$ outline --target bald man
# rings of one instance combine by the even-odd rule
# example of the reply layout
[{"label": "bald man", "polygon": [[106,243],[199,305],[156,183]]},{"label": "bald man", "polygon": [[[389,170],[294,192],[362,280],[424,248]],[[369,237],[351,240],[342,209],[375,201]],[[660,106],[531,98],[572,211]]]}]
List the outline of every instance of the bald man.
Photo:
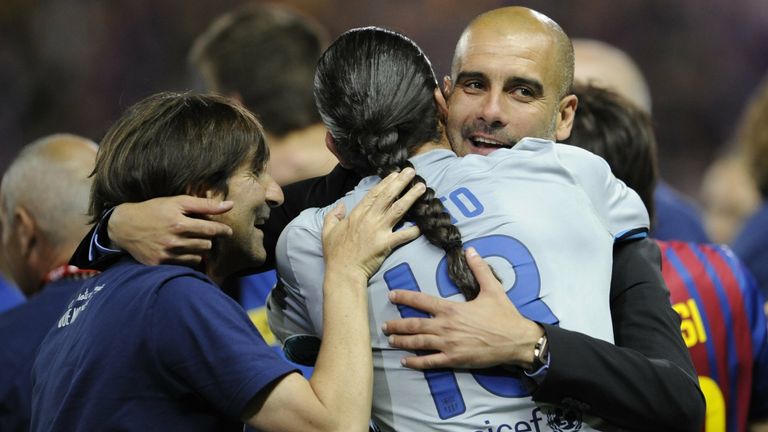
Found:
[{"label": "bald man", "polygon": [[[697,430],[703,419],[704,404],[690,359],[679,333],[679,319],[671,308],[658,265],[660,257],[658,247],[647,238],[615,247],[613,275],[610,297],[615,346],[559,327],[543,324],[546,344],[527,342],[545,366],[533,375],[532,395],[535,401],[558,404],[575,419],[586,413],[597,415],[622,428],[646,430]],[[558,24],[536,11],[520,7],[509,7],[490,11],[474,19],[462,34],[455,51],[451,74],[444,82],[448,109],[446,130],[456,153],[488,154],[498,149],[514,146],[525,135],[561,141],[569,136],[577,106],[577,98],[572,93],[574,57],[570,41]],[[404,359],[407,366],[422,368],[448,367],[473,368],[499,364],[514,364],[522,353],[507,350],[523,326],[521,320],[511,318],[509,304],[481,300],[464,303],[454,303],[419,293],[400,291],[391,296],[394,302],[424,310],[435,318],[422,320],[404,320],[386,323],[393,346],[417,350],[430,350],[437,353]]]},{"label": "bald man", "polygon": [[[651,114],[651,96],[649,87],[640,69],[630,56],[618,48],[601,41],[586,39],[574,39],[573,44],[575,56],[575,81],[584,84],[590,84],[614,91],[647,112]],[[651,236],[660,240],[677,240],[697,242],[708,242],[709,238],[705,230],[699,210],[692,201],[660,178],[654,190],[653,199],[656,215],[652,223]]]},{"label": "bald man", "polygon": [[0,222],[2,226],[2,241],[0,250],[8,266],[9,275],[30,301],[0,315],[0,371],[0,431],[20,431],[29,429],[31,396],[31,368],[38,345],[61,314],[73,292],[94,271],[82,271],[67,263],[79,241],[89,229],[87,212],[91,181],[88,177],[93,169],[97,147],[92,141],[77,136],[60,134],[43,138],[26,146],[4,174],[0,188]]},{"label": "bald man", "polygon": [[[416,368],[483,368],[493,365],[521,364],[520,359],[536,357],[538,366],[528,381],[533,400],[561,406],[560,414],[550,419],[554,424],[565,417],[582,419],[593,415],[623,428],[653,430],[696,430],[703,419],[704,404],[690,359],[679,331],[679,318],[670,305],[659,267],[659,249],[647,238],[614,248],[614,265],[610,298],[615,345],[554,326],[543,325],[541,333],[522,335],[520,330],[536,320],[536,316],[512,318],[515,306],[509,301],[498,302],[481,296],[467,303],[457,303],[415,292],[395,292],[391,300],[429,312],[435,319],[393,321],[386,324],[393,346],[407,349],[437,351],[431,355],[404,358],[404,365]],[[485,154],[514,145],[526,135],[556,141],[569,136],[578,100],[572,93],[573,57],[571,42],[556,22],[537,12],[520,6],[493,10],[472,21],[457,46],[450,77],[444,80],[447,101],[446,132],[455,152]],[[163,260],[191,260],[189,251],[195,249],[193,242],[221,229],[208,221],[183,217],[178,210],[207,213],[222,210],[218,207],[182,196],[164,201],[117,207],[108,226],[102,225],[101,234],[108,233],[136,257],[151,263]],[[266,226],[265,238],[274,237],[304,207],[330,205],[360,180],[331,175],[295,189],[285,188],[286,202]],[[185,245],[183,256],[164,246],[157,239],[166,238],[175,234],[174,245]],[[149,246],[123,240],[138,237],[137,232],[154,241]],[[169,233],[168,226],[185,226],[183,235]],[[87,238],[80,251],[99,246]],[[558,239],[542,239],[556,247]],[[494,425],[502,431],[506,422]],[[568,209],[551,209],[566,214]],[[476,427],[487,430],[491,424]],[[175,208],[177,216],[169,219]]]},{"label": "bald man", "polygon": [[626,53],[618,48],[602,41],[591,39],[577,39],[572,40],[575,58],[574,80],[584,84],[589,84],[613,91],[621,95],[648,113],[651,113],[652,104],[649,87],[640,69],[633,59]]}]

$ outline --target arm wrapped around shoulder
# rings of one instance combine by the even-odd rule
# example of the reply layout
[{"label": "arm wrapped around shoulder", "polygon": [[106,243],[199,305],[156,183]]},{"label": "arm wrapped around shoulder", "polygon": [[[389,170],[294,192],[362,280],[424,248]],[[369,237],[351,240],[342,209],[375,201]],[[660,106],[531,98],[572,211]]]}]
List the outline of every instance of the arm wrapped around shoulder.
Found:
[{"label": "arm wrapped around shoulder", "polygon": [[557,403],[570,399],[582,402],[589,412],[617,426],[635,430],[699,431],[704,419],[705,405],[691,360],[681,335],[679,317],[671,307],[668,293],[660,272],[660,253],[655,241],[646,239],[618,243],[614,249],[613,276],[611,290],[611,307],[615,337],[615,345],[578,333],[545,325],[550,347],[550,365],[547,375],[533,394],[535,401]]}]

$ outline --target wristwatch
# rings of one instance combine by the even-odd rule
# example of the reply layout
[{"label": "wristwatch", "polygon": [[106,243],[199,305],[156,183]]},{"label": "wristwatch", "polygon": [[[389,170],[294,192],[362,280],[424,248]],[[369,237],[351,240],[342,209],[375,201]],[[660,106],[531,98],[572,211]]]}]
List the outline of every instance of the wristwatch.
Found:
[{"label": "wristwatch", "polygon": [[549,359],[549,349],[547,335],[545,334],[539,338],[534,347],[534,352],[533,350],[534,357],[532,366],[532,370],[536,371],[542,368],[543,366],[548,365]]}]

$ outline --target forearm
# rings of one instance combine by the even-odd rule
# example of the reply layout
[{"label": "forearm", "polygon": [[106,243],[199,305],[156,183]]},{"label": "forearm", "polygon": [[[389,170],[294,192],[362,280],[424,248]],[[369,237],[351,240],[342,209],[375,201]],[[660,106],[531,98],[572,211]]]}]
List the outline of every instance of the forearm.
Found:
[{"label": "forearm", "polygon": [[588,413],[600,417],[614,425],[632,430],[698,431],[703,417],[703,399],[698,389],[697,382],[675,363],[665,358],[650,358],[642,353],[626,347],[618,347],[582,334],[548,326],[547,330],[550,347],[550,365],[545,379],[533,394],[534,400],[567,406],[572,400],[586,404]]},{"label": "forearm", "polygon": [[694,369],[680,333],[679,318],[670,305],[667,292],[659,270],[659,248],[650,240],[642,240],[617,248],[614,255],[614,269],[611,290],[611,310],[613,319],[615,346],[588,336],[556,328],[548,328],[551,364],[545,379],[534,394],[535,400],[558,403],[565,397],[577,399],[591,406],[590,412],[621,427],[650,430],[697,430],[704,417],[704,399],[699,389]]},{"label": "forearm", "polygon": [[367,278],[329,269],[326,273],[324,285],[324,300],[323,339],[315,368],[310,383],[318,398],[332,416],[340,419],[339,414],[344,413],[344,423],[351,430],[366,430],[370,416],[370,409],[372,402],[372,358],[368,323]]}]

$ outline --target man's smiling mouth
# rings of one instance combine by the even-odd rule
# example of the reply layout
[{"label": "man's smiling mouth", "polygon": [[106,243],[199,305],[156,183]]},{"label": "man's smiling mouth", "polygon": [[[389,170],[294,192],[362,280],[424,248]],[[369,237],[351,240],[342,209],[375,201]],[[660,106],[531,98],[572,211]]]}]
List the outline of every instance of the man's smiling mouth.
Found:
[{"label": "man's smiling mouth", "polygon": [[468,139],[471,144],[476,147],[485,148],[511,148],[514,146],[511,144],[505,143],[495,140],[487,138],[479,137],[470,137]]}]

